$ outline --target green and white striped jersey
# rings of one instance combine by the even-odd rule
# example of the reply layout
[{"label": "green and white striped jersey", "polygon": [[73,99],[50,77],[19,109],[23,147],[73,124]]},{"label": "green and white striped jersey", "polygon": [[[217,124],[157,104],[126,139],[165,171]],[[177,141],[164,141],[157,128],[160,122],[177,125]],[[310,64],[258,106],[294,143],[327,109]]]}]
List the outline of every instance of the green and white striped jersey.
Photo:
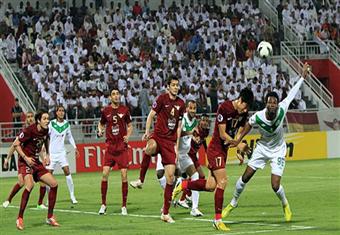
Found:
[{"label": "green and white striped jersey", "polygon": [[[188,135],[180,137],[179,144],[179,153],[182,154],[186,154],[190,151],[192,135]],[[184,113],[182,121],[182,131],[189,132],[187,131],[192,131],[198,124],[198,122],[196,118],[194,118],[191,120],[189,119],[188,114],[189,113]]]},{"label": "green and white striped jersey", "polygon": [[277,115],[275,119],[271,121],[266,119],[266,108],[262,110],[257,112],[250,117],[249,122],[250,126],[255,126],[255,125],[259,126],[259,130],[261,135],[260,139],[257,143],[257,145],[261,146],[268,150],[273,151],[280,148],[285,144],[284,137],[283,121],[288,110],[290,104],[296,95],[298,91],[301,86],[304,79],[301,77],[298,81],[289,92],[287,96],[283,101],[279,103],[278,108],[279,106]]},{"label": "green and white striped jersey", "polygon": [[76,145],[72,135],[69,122],[65,120],[63,122],[59,122],[55,119],[54,119],[50,121],[49,126],[49,133],[50,137],[49,152],[53,154],[55,154],[62,153],[66,151],[65,146],[65,138],[67,135],[69,143],[76,149]]}]

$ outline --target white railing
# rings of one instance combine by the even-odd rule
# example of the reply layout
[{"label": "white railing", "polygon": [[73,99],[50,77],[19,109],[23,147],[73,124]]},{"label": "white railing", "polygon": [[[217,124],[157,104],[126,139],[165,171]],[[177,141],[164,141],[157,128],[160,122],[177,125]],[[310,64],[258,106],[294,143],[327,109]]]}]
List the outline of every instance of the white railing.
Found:
[{"label": "white railing", "polygon": [[271,22],[276,29],[278,29],[279,22],[278,21],[278,16],[277,11],[273,5],[267,0],[262,0],[264,1],[259,1],[259,8],[261,11],[261,12],[265,14],[268,19],[270,19]]},{"label": "white railing", "polygon": [[11,67],[8,63],[1,51],[0,54],[0,73],[5,81],[7,85],[11,90],[14,96],[19,99],[21,106],[22,107],[24,112],[33,111],[35,111],[35,107],[32,101],[21,83],[13,71]]},{"label": "white railing", "polygon": [[335,41],[325,41],[326,45],[328,46],[330,59],[334,62],[339,69],[340,69],[340,50],[334,42]]},{"label": "white railing", "polygon": [[[314,95],[320,99],[324,105],[328,108],[334,107],[333,98],[333,96],[329,90],[317,79],[313,73],[311,73],[309,79],[306,79],[305,84],[313,91]],[[291,69],[292,69],[298,74],[302,74],[303,68],[303,64],[301,60],[294,54],[284,42],[281,42],[281,52],[282,60],[289,65]]]},{"label": "white railing", "polygon": [[315,41],[285,41],[287,42],[282,42],[284,45],[290,49],[291,53],[294,53],[298,58],[303,59],[311,59],[315,58],[319,59],[324,58],[329,58],[330,55],[326,45],[324,44],[320,44],[319,42]]}]

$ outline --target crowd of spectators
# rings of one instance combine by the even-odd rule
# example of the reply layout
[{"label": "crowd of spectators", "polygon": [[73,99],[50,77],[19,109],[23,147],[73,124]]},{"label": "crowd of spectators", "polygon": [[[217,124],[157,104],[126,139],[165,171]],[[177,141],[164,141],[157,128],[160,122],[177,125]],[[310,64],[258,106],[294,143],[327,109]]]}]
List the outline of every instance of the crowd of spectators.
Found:
[{"label": "crowd of spectators", "polygon": [[[277,34],[269,21],[265,19],[253,1],[223,1],[219,6],[198,0],[186,4],[184,0],[179,4],[161,1],[157,10],[150,10],[148,0],[131,2],[126,0],[125,4],[110,2],[109,7],[103,7],[98,1],[87,4],[85,0],[81,7],[76,7],[74,0],[72,6],[66,7],[66,1],[54,2],[52,6],[31,5],[29,1],[20,3],[18,9],[14,9],[9,2],[3,17],[0,17],[0,48],[9,61],[17,62],[25,75],[26,83],[31,84],[36,94],[35,101],[40,108],[48,108],[52,115],[57,104],[62,104],[66,107],[68,119],[99,117],[102,107],[109,104],[109,96],[111,88],[118,88],[121,93],[122,103],[129,106],[133,116],[146,116],[154,99],[166,89],[166,79],[170,76],[178,76],[181,87],[179,96],[183,98],[197,100],[198,112],[216,112],[218,105],[226,99],[235,99],[243,88],[248,87],[253,90],[256,99],[253,110],[263,108],[263,97],[270,91],[275,90],[283,100],[295,80],[282,73],[270,59],[265,60],[258,57],[256,51],[257,44],[264,39],[275,45],[279,43]],[[295,107],[306,108],[300,92],[296,99]]]},{"label": "crowd of spectators", "polygon": [[316,37],[322,40],[334,40],[337,45],[340,45],[340,37],[339,33],[340,27],[340,0],[317,1],[309,0],[283,1],[281,0],[277,8],[279,16],[284,22],[292,25],[302,37],[303,39],[313,41]]}]

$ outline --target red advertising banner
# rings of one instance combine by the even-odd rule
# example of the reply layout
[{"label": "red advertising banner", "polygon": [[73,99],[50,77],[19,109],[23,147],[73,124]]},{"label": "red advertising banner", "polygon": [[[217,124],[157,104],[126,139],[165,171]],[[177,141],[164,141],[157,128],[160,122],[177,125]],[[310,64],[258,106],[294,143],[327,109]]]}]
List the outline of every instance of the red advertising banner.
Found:
[{"label": "red advertising banner", "polygon": [[[102,171],[104,157],[106,149],[106,143],[89,143],[87,144],[77,144],[77,147],[81,155],[76,159],[76,172],[89,172]],[[143,150],[147,143],[143,141],[133,141],[129,143],[130,147],[129,150],[129,169],[139,169],[143,158]],[[206,161],[204,148],[202,147],[199,152],[199,158],[201,165],[205,165]],[[155,168],[157,158],[153,157],[149,168]],[[116,170],[119,168],[115,165],[112,170]]]}]

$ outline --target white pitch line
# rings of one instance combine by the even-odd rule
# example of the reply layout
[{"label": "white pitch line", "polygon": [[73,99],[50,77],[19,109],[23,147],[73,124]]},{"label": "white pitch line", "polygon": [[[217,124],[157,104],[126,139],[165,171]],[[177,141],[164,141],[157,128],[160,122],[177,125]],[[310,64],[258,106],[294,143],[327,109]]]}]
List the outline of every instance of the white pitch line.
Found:
[{"label": "white pitch line", "polygon": [[[247,222],[227,221],[223,221],[224,223],[231,224],[238,224],[253,225],[262,226],[279,227],[283,227],[283,225],[279,224],[262,223],[256,222]],[[100,215],[96,212],[92,212],[75,210],[61,209],[54,209],[54,211],[59,212],[67,213],[80,214],[86,214],[95,215],[99,216]],[[291,225],[289,229],[284,229],[287,230],[298,230],[311,229],[315,229],[316,227],[309,226],[295,225]],[[133,214],[129,214],[125,216],[144,218],[160,218],[160,216],[156,215],[149,215]],[[200,221],[203,222],[212,222],[214,221],[211,219],[196,218],[188,217],[186,218],[177,219],[180,220]],[[250,232],[245,232],[231,233],[233,234],[254,233],[258,233],[255,231],[248,231]],[[35,208],[29,208],[27,209],[38,211],[46,211],[46,209],[44,210],[39,209]],[[111,213],[107,215],[119,216],[123,216],[119,213]],[[18,206],[14,206],[10,205],[9,208],[19,208]],[[281,230],[272,230],[275,231],[283,231]],[[272,231],[270,230],[262,230],[265,231]]]}]

